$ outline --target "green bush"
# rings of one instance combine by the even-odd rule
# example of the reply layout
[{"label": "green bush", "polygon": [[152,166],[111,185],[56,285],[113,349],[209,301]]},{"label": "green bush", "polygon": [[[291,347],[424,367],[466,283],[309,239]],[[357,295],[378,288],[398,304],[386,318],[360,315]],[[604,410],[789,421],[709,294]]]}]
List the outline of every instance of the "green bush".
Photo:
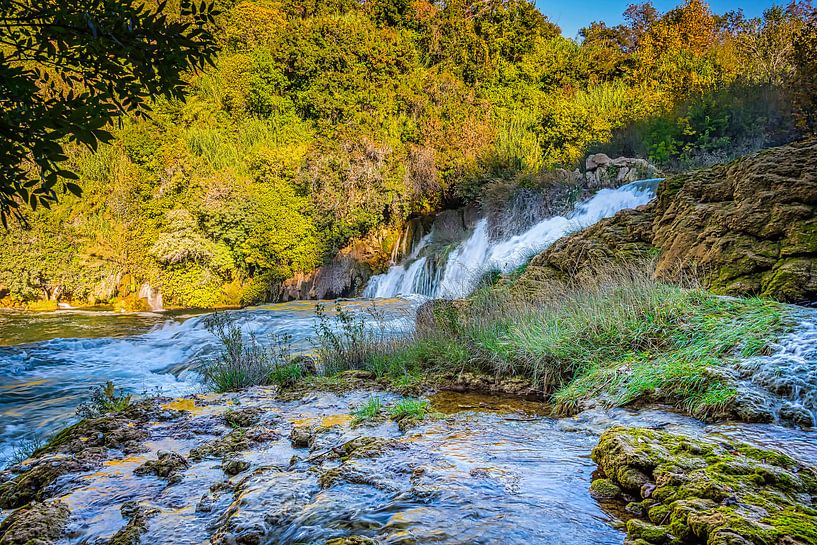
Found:
[{"label": "green bush", "polygon": [[79,405],[76,410],[76,414],[82,418],[95,418],[112,413],[119,413],[130,407],[133,397],[129,394],[125,394],[122,388],[117,389],[112,381],[105,382],[105,384],[90,388],[90,398]]},{"label": "green bush", "polygon": [[223,314],[216,313],[205,317],[207,329],[219,340],[220,347],[217,353],[201,362],[200,369],[205,384],[217,392],[234,391],[253,386],[275,384],[285,385],[303,376],[303,369],[291,358],[291,337],[287,335],[272,336],[266,344],[261,345],[254,334],[245,336],[238,325]]}]

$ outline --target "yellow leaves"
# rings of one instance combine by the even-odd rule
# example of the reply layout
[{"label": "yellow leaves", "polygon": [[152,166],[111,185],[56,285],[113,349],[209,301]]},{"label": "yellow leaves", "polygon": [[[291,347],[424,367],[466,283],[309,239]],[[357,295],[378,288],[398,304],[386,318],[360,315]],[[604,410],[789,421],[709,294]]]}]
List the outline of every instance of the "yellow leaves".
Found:
[{"label": "yellow leaves", "polygon": [[276,3],[260,1],[247,1],[240,3],[229,11],[227,19],[224,25],[224,40],[229,48],[236,50],[245,50],[264,45],[268,45],[280,35],[283,27],[287,24],[286,15],[277,7]]}]

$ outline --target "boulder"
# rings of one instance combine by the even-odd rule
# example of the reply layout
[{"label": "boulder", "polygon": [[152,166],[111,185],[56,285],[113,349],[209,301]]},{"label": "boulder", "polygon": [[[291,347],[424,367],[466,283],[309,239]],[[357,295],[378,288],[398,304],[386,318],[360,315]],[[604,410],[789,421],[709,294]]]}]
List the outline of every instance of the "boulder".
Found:
[{"label": "boulder", "polygon": [[[591,456],[609,482],[634,497],[640,497],[641,518],[633,518],[627,522],[628,543],[652,544],[677,543],[706,543],[710,545],[792,543],[815,543],[817,518],[813,503],[817,497],[817,469],[803,464],[784,454],[717,436],[696,439],[650,429],[615,427],[603,433]],[[605,479],[596,479],[590,492],[597,497],[599,489],[610,493],[615,489],[607,483],[595,484]],[[648,481],[638,486],[641,479],[630,479],[637,473]],[[599,498],[609,500],[609,494]]]},{"label": "boulder", "polygon": [[15,511],[0,523],[0,545],[47,545],[56,542],[62,535],[70,514],[68,507],[60,501],[43,503],[33,502]]}]

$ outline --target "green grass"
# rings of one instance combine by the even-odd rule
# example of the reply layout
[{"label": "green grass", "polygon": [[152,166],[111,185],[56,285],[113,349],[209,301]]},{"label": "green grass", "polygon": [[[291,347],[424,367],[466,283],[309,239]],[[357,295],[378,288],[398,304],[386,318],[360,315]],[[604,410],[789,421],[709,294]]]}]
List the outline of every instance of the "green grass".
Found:
[{"label": "green grass", "polygon": [[367,401],[367,402],[357,409],[353,414],[353,419],[352,421],[353,425],[358,425],[362,423],[376,419],[381,416],[383,410],[383,406],[381,398],[377,396],[372,396]]},{"label": "green grass", "polygon": [[411,398],[403,398],[388,409],[390,419],[398,421],[407,418],[418,420],[423,420],[429,411],[429,405],[428,401]]},{"label": "green grass", "polygon": [[513,286],[479,290],[470,300],[470,309],[451,315],[450,309],[442,309],[437,318],[438,327],[383,345],[371,341],[355,353],[356,366],[386,377],[416,376],[423,373],[478,372],[498,377],[524,377],[562,412],[573,412],[583,399],[600,398],[608,404],[620,406],[642,401],[665,402],[702,417],[726,407],[735,394],[734,388],[711,371],[738,358],[759,354],[791,324],[786,306],[758,298],[723,298],[694,287],[687,289],[654,281],[648,273],[636,268],[598,276],[595,280],[581,284],[550,283],[533,293],[519,293]]}]

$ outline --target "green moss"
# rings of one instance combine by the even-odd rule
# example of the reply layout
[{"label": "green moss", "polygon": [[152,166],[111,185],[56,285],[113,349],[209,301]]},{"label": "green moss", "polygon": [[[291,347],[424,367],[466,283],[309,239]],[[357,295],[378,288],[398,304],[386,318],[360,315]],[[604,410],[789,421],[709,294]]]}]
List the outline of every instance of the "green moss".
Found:
[{"label": "green moss", "polygon": [[681,542],[734,543],[733,536],[739,536],[751,543],[777,543],[782,536],[798,537],[803,543],[814,544],[817,513],[812,504],[813,498],[817,497],[817,481],[815,469],[803,465],[783,454],[749,445],[731,442],[721,437],[693,439],[657,431],[616,427],[605,432],[593,452],[593,458],[614,483],[635,493],[632,485],[620,481],[618,477],[631,471],[644,472],[652,482],[640,491],[650,490],[649,499],[658,504],[648,507],[647,514],[652,525],[637,521],[627,523],[630,539],[643,539],[652,543],[662,543],[669,538],[660,536],[659,529]]},{"label": "green moss", "polygon": [[609,479],[596,479],[591,482],[590,492],[592,496],[598,499],[611,499],[620,496],[621,490],[619,486]]}]

